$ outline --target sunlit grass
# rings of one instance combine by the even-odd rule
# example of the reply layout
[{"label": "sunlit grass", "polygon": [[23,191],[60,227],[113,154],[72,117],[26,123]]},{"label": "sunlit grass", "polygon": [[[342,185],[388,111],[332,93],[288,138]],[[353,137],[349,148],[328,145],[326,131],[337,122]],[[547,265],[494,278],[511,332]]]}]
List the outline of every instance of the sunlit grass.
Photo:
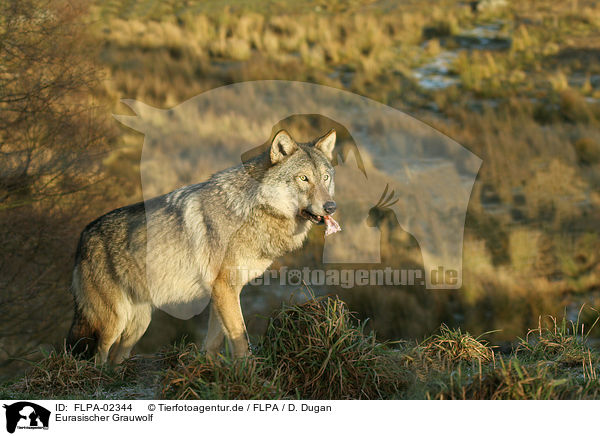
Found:
[{"label": "sunlit grass", "polygon": [[598,376],[599,354],[587,344],[588,337],[598,324],[597,311],[585,310],[596,315],[588,326],[583,324],[583,306],[577,321],[572,323],[551,318],[549,327],[541,321],[537,329],[532,329],[512,352],[503,354],[488,344],[484,337],[474,337],[466,332],[443,325],[431,336],[415,343],[383,343],[376,340],[373,333],[365,332],[365,322],[359,322],[339,298],[310,298],[305,304],[286,304],[272,315],[265,335],[258,340],[253,357],[232,359],[227,352],[213,359],[208,359],[198,345],[181,342],[151,356],[135,356],[116,367],[97,367],[90,361],[81,361],[64,352],[52,352],[31,366],[23,378],[9,382],[0,387],[3,398],[121,398],[210,399],[485,399],[600,399]]}]

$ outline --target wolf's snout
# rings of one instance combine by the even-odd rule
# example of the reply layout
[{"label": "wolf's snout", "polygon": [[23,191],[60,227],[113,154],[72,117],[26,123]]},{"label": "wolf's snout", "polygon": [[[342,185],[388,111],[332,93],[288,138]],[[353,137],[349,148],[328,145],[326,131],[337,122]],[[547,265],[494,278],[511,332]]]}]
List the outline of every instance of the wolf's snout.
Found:
[{"label": "wolf's snout", "polygon": [[333,214],[336,210],[336,203],[333,201],[328,201],[324,204],[323,208],[327,215],[329,215]]}]

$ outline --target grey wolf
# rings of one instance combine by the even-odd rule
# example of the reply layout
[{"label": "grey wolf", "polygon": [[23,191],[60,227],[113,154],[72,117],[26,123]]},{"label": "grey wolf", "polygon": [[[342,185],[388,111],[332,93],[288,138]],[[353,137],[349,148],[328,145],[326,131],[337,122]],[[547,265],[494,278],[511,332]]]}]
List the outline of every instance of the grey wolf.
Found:
[{"label": "grey wolf", "polygon": [[[212,297],[205,349],[209,356],[218,355],[225,337],[230,341],[235,358],[249,354],[249,343],[240,304],[240,292],[246,283],[264,272],[275,259],[287,252],[300,248],[313,224],[322,224],[326,217],[335,212],[334,191],[334,170],[331,162],[337,134],[332,130],[309,143],[297,143],[286,130],[278,132],[264,152],[245,162],[217,173],[205,182],[184,187],[150,200],[116,209],[91,222],[82,232],[77,249],[71,289],[74,297],[75,313],[67,343],[75,353],[85,351],[96,356],[96,362],[119,363],[130,355],[131,350],[147,329],[154,309],[167,304],[186,303],[208,291]],[[257,271],[255,275],[230,273],[240,270]],[[158,268],[147,268],[147,255]],[[153,234],[153,244],[147,244],[149,232]]]}]

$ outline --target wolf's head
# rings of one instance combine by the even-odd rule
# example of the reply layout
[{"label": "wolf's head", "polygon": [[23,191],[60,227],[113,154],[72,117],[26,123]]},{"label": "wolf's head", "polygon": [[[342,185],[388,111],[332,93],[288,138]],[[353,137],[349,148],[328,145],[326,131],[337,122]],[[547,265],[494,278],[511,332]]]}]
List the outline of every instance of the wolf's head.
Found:
[{"label": "wolf's head", "polygon": [[261,192],[263,199],[273,208],[289,217],[296,217],[316,223],[323,223],[323,216],[335,213],[336,205],[333,200],[334,190],[334,169],[331,163],[336,139],[335,129],[330,131],[323,136],[307,143],[297,143],[284,129],[275,135],[268,151],[270,166],[266,172]]}]

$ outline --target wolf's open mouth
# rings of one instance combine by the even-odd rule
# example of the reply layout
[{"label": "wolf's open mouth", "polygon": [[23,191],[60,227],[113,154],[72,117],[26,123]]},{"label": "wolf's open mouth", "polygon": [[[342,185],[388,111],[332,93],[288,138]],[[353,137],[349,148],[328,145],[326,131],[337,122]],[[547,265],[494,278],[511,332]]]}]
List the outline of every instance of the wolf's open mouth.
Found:
[{"label": "wolf's open mouth", "polygon": [[322,224],[324,223],[323,216],[315,215],[308,211],[308,210],[305,209],[300,212],[300,216],[305,219],[317,224]]}]

